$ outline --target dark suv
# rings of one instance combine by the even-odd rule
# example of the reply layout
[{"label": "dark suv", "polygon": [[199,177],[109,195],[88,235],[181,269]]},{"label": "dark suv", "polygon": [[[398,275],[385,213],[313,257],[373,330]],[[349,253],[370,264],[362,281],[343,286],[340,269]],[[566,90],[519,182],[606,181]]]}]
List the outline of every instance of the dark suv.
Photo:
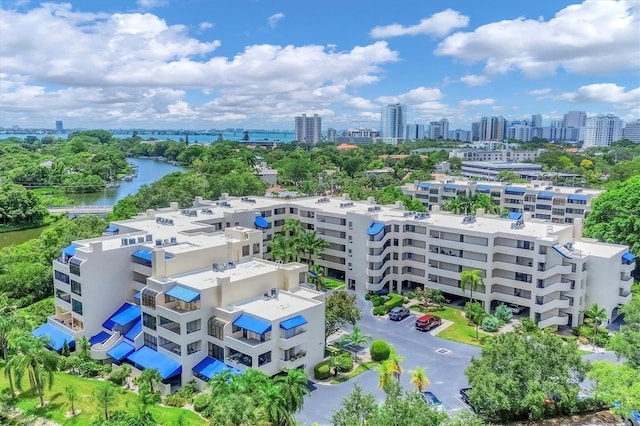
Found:
[{"label": "dark suv", "polygon": [[471,403],[469,397],[469,392],[473,389],[470,387],[466,388],[460,389],[459,394],[460,392],[460,397],[464,403],[468,405],[475,411],[475,409]]},{"label": "dark suv", "polygon": [[420,331],[428,331],[432,329],[441,325],[442,321],[440,317],[433,315],[424,315],[417,319],[415,324],[415,328]]},{"label": "dark suv", "polygon": [[410,312],[408,308],[402,306],[400,307],[395,307],[390,310],[388,314],[388,319],[396,321],[400,321],[410,316]]}]

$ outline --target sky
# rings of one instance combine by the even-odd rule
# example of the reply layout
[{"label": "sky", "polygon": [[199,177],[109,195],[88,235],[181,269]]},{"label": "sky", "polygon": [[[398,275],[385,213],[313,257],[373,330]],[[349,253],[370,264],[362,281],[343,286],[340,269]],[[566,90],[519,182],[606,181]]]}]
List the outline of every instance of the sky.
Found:
[{"label": "sky", "polygon": [[303,113],[321,115],[323,129],[379,128],[381,107],[395,102],[407,105],[407,123],[424,124],[447,117],[451,128],[469,129],[481,116],[500,115],[508,119],[528,119],[533,114],[543,114],[543,125],[569,111],[616,114],[627,122],[640,118],[640,0],[596,0],[583,2],[559,0],[516,1],[512,0],[326,0],[314,2],[297,0],[170,0],[42,2],[23,0],[4,0],[0,5],[0,126],[53,128],[56,120],[63,120],[65,128],[246,129],[293,129],[295,117]]}]

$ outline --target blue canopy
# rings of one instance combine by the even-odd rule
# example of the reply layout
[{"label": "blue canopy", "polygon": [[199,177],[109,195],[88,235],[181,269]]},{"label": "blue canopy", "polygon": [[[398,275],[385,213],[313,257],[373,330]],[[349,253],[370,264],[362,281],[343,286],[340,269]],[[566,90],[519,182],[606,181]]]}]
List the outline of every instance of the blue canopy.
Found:
[{"label": "blue canopy", "polygon": [[514,187],[510,186],[505,189],[505,194],[514,195],[522,195],[526,192],[524,188],[518,187]]},{"label": "blue canopy", "polygon": [[107,355],[113,358],[117,361],[120,361],[135,352],[135,347],[127,342],[121,341],[107,352]]},{"label": "blue canopy", "polygon": [[131,362],[144,369],[157,369],[163,380],[167,379],[182,373],[182,367],[180,363],[167,356],[160,353],[146,346],[145,345],[127,357]]},{"label": "blue canopy", "polygon": [[285,330],[289,330],[302,325],[307,324],[307,320],[301,315],[298,315],[294,317],[281,322],[279,327]]},{"label": "blue canopy", "polygon": [[263,217],[258,215],[255,217],[255,221],[254,223],[258,228],[267,229],[268,227],[268,223],[266,219]]},{"label": "blue canopy", "polygon": [[50,348],[56,351],[59,351],[63,348],[65,341],[71,349],[75,347],[75,342],[72,335],[68,334],[49,323],[45,323],[32,331],[32,335],[36,337],[44,337],[46,336],[49,340],[47,344]]},{"label": "blue canopy", "polygon": [[518,220],[522,219],[522,213],[516,212],[510,212],[507,217],[509,218],[507,219]]},{"label": "blue canopy", "polygon": [[375,222],[371,224],[367,230],[368,235],[370,236],[374,236],[378,234],[383,231],[385,226],[384,223]]},{"label": "blue canopy", "polygon": [[253,332],[257,334],[263,334],[268,331],[271,331],[271,324],[266,321],[259,319],[253,317],[246,314],[241,314],[233,323],[234,326],[242,328]]},{"label": "blue canopy", "polygon": [[630,253],[625,253],[622,257],[623,261],[629,262],[630,263],[634,261],[636,257],[635,255],[629,252]]},{"label": "blue canopy", "polygon": [[449,190],[453,191],[457,189],[457,185],[453,184],[445,184],[444,187],[445,190]]},{"label": "blue canopy", "polygon": [[424,189],[428,189],[430,188],[430,184],[428,183],[419,183],[418,186],[419,188]]},{"label": "blue canopy", "polygon": [[142,320],[138,319],[130,329],[124,334],[124,338],[128,340],[133,342],[138,335],[142,332]]},{"label": "blue canopy", "polygon": [[134,299],[141,300],[141,292],[137,292],[136,294],[135,292]]},{"label": "blue canopy", "polygon": [[70,257],[72,257],[75,255],[75,251],[78,246],[79,248],[79,245],[74,243],[70,245],[64,248],[63,248],[62,252],[66,255]]},{"label": "blue canopy", "polygon": [[549,191],[542,191],[538,193],[537,197],[538,199],[549,200],[553,199],[554,193],[555,192]]},{"label": "blue canopy", "polygon": [[151,262],[153,258],[153,254],[151,250],[144,249],[140,249],[131,254],[133,255],[131,256]]},{"label": "blue canopy", "polygon": [[103,331],[101,331],[101,332],[91,337],[89,341],[91,345],[97,344],[100,343],[104,343],[111,335],[110,333]]},{"label": "blue canopy", "polygon": [[571,201],[581,201],[586,202],[588,198],[587,195],[581,194],[572,194],[568,196],[568,200]]},{"label": "blue canopy", "polygon": [[211,357],[206,357],[200,362],[195,366],[193,367],[192,371],[198,376],[202,378],[206,381],[210,380],[213,376],[225,370],[229,370],[232,374],[238,374],[241,372],[234,368],[228,366],[224,363]]},{"label": "blue canopy", "polygon": [[565,247],[558,244],[554,244],[552,247],[554,250],[560,254],[565,258],[570,259],[573,257],[571,251]]},{"label": "blue canopy", "polygon": [[127,302],[120,307],[108,320],[103,323],[103,327],[109,330],[113,330],[116,325],[124,326],[129,324],[141,316],[141,308],[138,306]]},{"label": "blue canopy", "polygon": [[491,190],[491,186],[489,185],[477,185],[475,189],[477,191],[475,192],[489,193]]},{"label": "blue canopy", "polygon": [[200,299],[200,294],[195,291],[179,285],[176,285],[169,290],[165,294],[188,303]]},{"label": "blue canopy", "polygon": [[117,233],[119,232],[119,228],[118,227],[113,225],[110,225],[106,227],[105,232],[113,233]]}]

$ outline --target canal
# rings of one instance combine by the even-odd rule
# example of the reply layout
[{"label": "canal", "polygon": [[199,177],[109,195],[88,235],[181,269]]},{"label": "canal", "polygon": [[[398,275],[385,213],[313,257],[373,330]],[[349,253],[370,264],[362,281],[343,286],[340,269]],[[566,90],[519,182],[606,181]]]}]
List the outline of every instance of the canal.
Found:
[{"label": "canal", "polygon": [[[120,181],[118,187],[112,187],[96,193],[78,194],[72,194],[66,195],[70,198],[78,205],[114,205],[121,199],[129,195],[137,193],[141,186],[150,184],[160,179],[164,176],[171,173],[188,171],[184,167],[172,165],[171,163],[151,159],[129,158],[127,161],[137,166],[138,173],[129,181]],[[14,244],[18,244],[33,238],[37,238],[46,227],[41,227],[24,230],[4,233],[0,233],[0,249]]]}]

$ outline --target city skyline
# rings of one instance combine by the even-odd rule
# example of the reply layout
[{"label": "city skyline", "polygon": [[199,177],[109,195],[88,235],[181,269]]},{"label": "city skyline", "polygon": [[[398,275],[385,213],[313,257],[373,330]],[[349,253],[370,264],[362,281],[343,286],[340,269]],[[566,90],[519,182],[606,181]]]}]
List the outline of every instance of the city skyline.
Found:
[{"label": "city skyline", "polygon": [[[450,129],[469,129],[484,116],[502,116],[509,121],[541,113],[543,121],[560,120],[567,111],[585,111],[589,116],[611,113],[630,123],[640,117],[640,38],[638,34],[640,3],[628,1],[570,1],[519,3],[501,1],[488,8],[474,2],[453,1],[442,4],[409,1],[400,9],[390,2],[376,2],[363,11],[356,1],[340,2],[340,14],[328,3],[308,17],[308,5],[278,2],[242,1],[212,5],[196,0],[186,2],[141,0],[136,3],[124,1],[34,5],[25,1],[3,2],[0,18],[0,127],[50,128],[59,119],[68,128],[180,128],[184,129],[237,128],[292,129],[295,116],[319,114],[324,128],[379,128],[383,106],[398,103],[407,106],[406,124],[426,124],[448,118]],[[326,31],[328,22],[340,31]]]}]

